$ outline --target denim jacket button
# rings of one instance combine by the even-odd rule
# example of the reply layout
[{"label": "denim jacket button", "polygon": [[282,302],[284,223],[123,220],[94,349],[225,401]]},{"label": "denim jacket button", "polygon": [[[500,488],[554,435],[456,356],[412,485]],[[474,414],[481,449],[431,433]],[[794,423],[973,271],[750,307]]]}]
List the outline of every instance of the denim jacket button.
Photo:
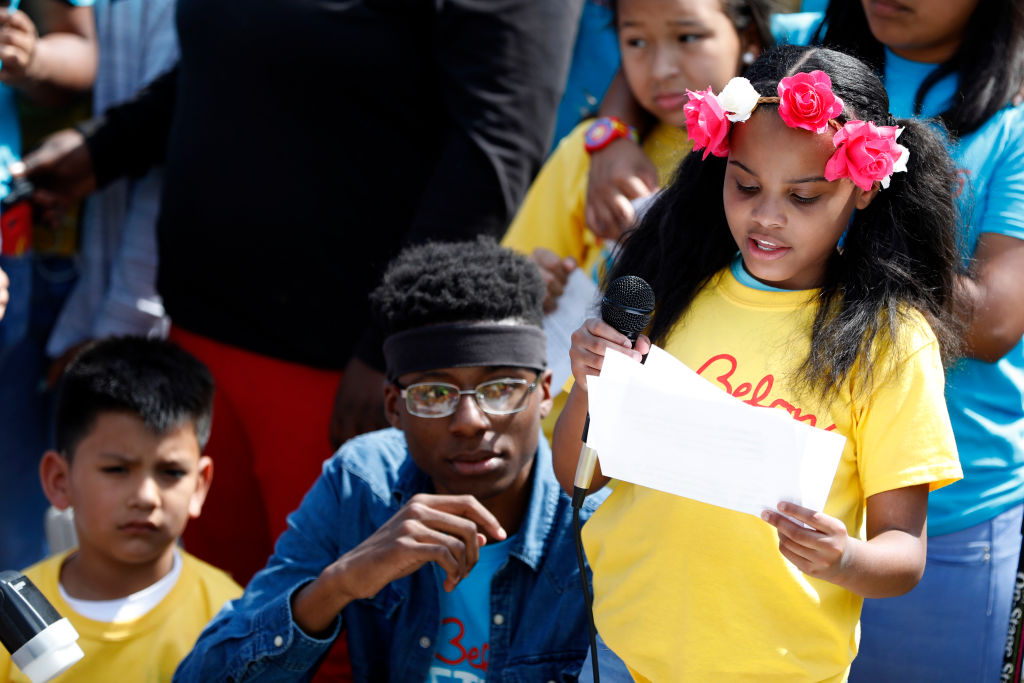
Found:
[{"label": "denim jacket button", "polygon": [[504,622],[504,618],[502,614],[496,614],[493,616],[493,620],[494,624],[498,625],[502,625]]},{"label": "denim jacket button", "polygon": [[419,643],[421,647],[425,649],[431,647],[431,640],[425,636],[420,638]]},{"label": "denim jacket button", "polygon": [[279,648],[283,645],[284,641],[283,637],[280,635],[276,635],[278,636],[275,636],[273,641],[274,647]]}]

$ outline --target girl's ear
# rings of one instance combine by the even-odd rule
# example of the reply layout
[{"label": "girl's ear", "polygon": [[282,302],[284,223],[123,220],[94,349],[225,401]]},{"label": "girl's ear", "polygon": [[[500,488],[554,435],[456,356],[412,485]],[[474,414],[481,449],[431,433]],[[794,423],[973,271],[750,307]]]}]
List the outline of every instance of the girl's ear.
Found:
[{"label": "girl's ear", "polygon": [[858,188],[859,196],[856,203],[856,207],[859,211],[865,209],[874,199],[880,191],[880,184],[876,181],[873,185],[871,191],[866,192]]},{"label": "girl's ear", "polygon": [[45,496],[54,507],[62,510],[66,509],[72,505],[72,499],[69,482],[70,476],[70,463],[56,451],[50,449],[44,455],[40,463],[40,479]]},{"label": "girl's ear", "polygon": [[[754,62],[760,55],[764,47],[758,32],[755,22],[750,22],[739,34],[740,40],[741,62],[738,73],[742,73],[748,65]],[[748,53],[752,57],[745,57]]]}]

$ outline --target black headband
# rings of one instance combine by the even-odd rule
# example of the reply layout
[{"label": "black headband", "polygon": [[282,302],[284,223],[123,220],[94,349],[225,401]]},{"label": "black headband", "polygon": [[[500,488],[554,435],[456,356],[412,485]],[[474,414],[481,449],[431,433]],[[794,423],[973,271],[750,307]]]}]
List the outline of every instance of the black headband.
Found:
[{"label": "black headband", "polygon": [[471,323],[462,322],[426,326],[403,331],[387,337],[383,344],[388,380],[393,381],[405,374],[450,367],[491,366],[523,367],[540,370],[546,367],[546,336],[540,328],[527,324]]}]

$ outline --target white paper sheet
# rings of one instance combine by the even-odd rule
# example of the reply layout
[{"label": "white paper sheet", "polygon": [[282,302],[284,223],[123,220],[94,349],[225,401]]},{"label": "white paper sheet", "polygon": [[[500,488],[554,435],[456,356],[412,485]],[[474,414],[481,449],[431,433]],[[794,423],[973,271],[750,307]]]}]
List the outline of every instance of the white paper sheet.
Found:
[{"label": "white paper sheet", "polygon": [[597,450],[602,472],[607,476],[757,516],[763,509],[775,509],[778,502],[787,501],[816,510],[823,510],[846,438],[794,420],[784,410],[754,407],[721,391],[659,347],[653,347],[644,366],[611,348],[606,354],[601,375],[587,379],[591,421],[587,442]]},{"label": "white paper sheet", "polygon": [[577,268],[570,275],[562,295],[558,300],[556,310],[545,316],[543,325],[547,338],[547,363],[553,374],[552,390],[557,395],[571,375],[569,352],[571,344],[571,335],[589,317],[599,316],[599,291],[596,284],[582,268]]}]

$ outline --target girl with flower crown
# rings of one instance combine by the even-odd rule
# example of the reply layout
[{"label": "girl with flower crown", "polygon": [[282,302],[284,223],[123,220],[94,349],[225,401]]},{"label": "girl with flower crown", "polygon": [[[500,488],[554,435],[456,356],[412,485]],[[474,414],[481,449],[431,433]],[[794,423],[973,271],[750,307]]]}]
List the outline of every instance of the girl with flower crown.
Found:
[{"label": "girl with flower crown", "polygon": [[[924,572],[927,492],[961,478],[952,432],[943,399],[943,366],[953,358],[959,338],[953,287],[958,270],[952,164],[939,135],[925,123],[892,119],[884,86],[867,65],[841,52],[787,46],[766,52],[749,68],[749,83],[737,78],[722,91],[690,92],[685,125],[695,148],[623,246],[607,278],[631,273],[651,282],[658,303],[647,334],[634,344],[598,318],[589,320],[573,334],[571,357],[575,384],[555,430],[554,453],[559,480],[570,491],[588,406],[586,377],[600,372],[606,347],[612,344],[638,360],[657,342],[717,387],[752,405],[787,410],[794,418],[847,437],[841,460],[823,511],[783,503],[759,518],[619,481],[584,529],[584,543],[593,573],[595,622],[601,637],[639,681],[718,680],[844,681],[857,649],[857,627],[863,597],[891,597],[911,590]],[[597,469],[594,489],[608,482]]]}]

